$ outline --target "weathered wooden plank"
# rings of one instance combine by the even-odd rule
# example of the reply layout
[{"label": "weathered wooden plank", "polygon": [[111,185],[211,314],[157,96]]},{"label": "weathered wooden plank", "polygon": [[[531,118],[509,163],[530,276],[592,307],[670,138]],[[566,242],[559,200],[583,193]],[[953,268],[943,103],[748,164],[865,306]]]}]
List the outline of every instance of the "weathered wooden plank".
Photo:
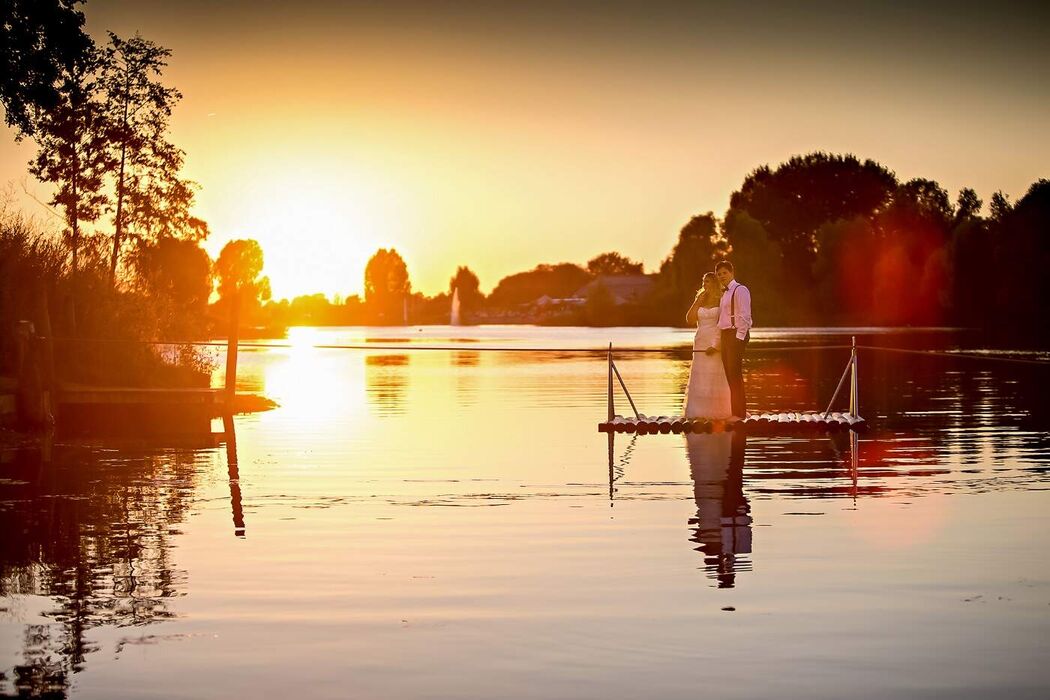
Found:
[{"label": "weathered wooden plank", "polygon": [[71,385],[60,388],[57,394],[57,404],[90,405],[155,405],[159,404],[204,405],[214,405],[223,402],[223,394],[221,390],[213,389],[168,389],[150,388],[92,387]]}]

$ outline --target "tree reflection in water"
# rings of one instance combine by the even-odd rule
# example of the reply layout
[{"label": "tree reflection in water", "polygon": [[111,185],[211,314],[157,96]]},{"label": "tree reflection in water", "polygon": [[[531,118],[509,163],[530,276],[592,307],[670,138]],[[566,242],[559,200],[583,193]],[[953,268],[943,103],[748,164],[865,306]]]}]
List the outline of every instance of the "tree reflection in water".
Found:
[{"label": "tree reflection in water", "polygon": [[366,388],[369,401],[375,408],[378,415],[397,415],[404,413],[405,391],[406,393],[409,358],[408,354],[373,354],[366,357]]},{"label": "tree reflection in water", "polygon": [[[120,459],[106,459],[107,452],[73,444],[52,446],[50,437],[0,453],[0,579],[0,598],[23,596],[49,599],[53,606],[42,613],[53,622],[24,625],[22,663],[0,675],[0,695],[13,691],[18,696],[62,697],[89,654],[98,649],[86,640],[87,630],[99,626],[143,626],[174,617],[168,601],[184,592],[187,574],[172,564],[173,539],[190,509],[203,455],[198,448],[215,446],[211,435],[198,439],[181,440],[178,449],[122,446]],[[235,525],[243,533],[243,517],[236,475],[236,448],[231,435],[226,448],[235,457],[230,465],[231,493]]]},{"label": "tree reflection in water", "polygon": [[456,405],[460,407],[474,406],[478,399],[478,379],[480,375],[478,369],[481,364],[481,352],[465,350],[463,351],[453,351],[450,356],[450,363],[453,369]]}]

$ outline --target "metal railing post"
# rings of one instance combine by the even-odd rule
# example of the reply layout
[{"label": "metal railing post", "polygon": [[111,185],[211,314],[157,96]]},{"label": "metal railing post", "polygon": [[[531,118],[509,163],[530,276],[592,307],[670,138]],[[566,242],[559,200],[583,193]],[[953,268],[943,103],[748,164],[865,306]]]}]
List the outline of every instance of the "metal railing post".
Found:
[{"label": "metal railing post", "polygon": [[858,376],[856,336],[852,336],[851,366],[851,381],[850,404],[849,415],[854,418],[858,417],[859,413]]}]

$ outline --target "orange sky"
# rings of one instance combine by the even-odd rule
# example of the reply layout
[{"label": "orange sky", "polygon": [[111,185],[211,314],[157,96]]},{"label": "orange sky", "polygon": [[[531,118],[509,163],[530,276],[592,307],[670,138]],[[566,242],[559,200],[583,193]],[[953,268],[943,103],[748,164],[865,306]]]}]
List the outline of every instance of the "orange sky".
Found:
[{"label": "orange sky", "polygon": [[[761,4],[735,9],[701,3],[324,3],[88,0],[88,31],[139,32],[174,51],[167,79],[186,95],[172,122],[173,140],[187,151],[186,175],[202,183],[198,211],[213,227],[207,247],[214,255],[230,238],[253,237],[262,242],[275,295],[360,293],[364,263],[375,248],[395,246],[406,259],[414,287],[430,295],[444,289],[458,264],[470,265],[488,291],[503,276],[544,262],[580,261],[613,248],[656,268],[690,215],[710,210],[723,214],[730,194],[753,167],[817,149],[875,158],[904,177],[932,177],[953,192],[972,185],[985,200],[998,188],[1017,198],[1035,178],[1050,176],[1048,52],[1041,38],[1047,10],[1000,2],[990,11],[944,4],[844,10],[837,3]],[[0,141],[0,181],[22,182],[33,144],[15,145],[7,131]],[[26,186],[44,200],[47,189],[29,180]],[[25,209],[40,212],[40,207],[21,196]]]}]

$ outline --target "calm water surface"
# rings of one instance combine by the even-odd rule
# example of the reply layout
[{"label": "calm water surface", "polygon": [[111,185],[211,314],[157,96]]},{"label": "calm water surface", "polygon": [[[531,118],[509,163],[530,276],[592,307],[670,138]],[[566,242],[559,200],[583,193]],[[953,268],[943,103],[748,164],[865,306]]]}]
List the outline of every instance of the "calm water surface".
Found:
[{"label": "calm water surface", "polygon": [[[665,349],[659,353],[620,352],[618,364],[643,413],[677,414],[688,373],[689,331],[649,329],[434,328],[416,329],[293,329],[290,348],[242,351],[240,387],[278,400],[278,410],[236,418],[232,436],[216,421],[209,436],[42,441],[6,439],[0,452],[0,694],[86,697],[578,698],[959,697],[1045,697],[1050,684],[1050,452],[1046,367],[861,351],[861,412],[874,426],[852,452],[849,437],[617,436],[612,446],[595,428],[606,412],[605,355],[566,349],[605,346]],[[812,329],[757,333],[746,363],[752,409],[807,410],[826,404],[847,358],[847,351],[779,351],[772,348],[849,342],[929,349],[957,349],[961,340],[949,332]],[[369,342],[395,350],[314,350],[310,344]],[[565,348],[556,354],[478,351],[491,346]],[[462,344],[455,351],[412,351],[412,344]]]}]

